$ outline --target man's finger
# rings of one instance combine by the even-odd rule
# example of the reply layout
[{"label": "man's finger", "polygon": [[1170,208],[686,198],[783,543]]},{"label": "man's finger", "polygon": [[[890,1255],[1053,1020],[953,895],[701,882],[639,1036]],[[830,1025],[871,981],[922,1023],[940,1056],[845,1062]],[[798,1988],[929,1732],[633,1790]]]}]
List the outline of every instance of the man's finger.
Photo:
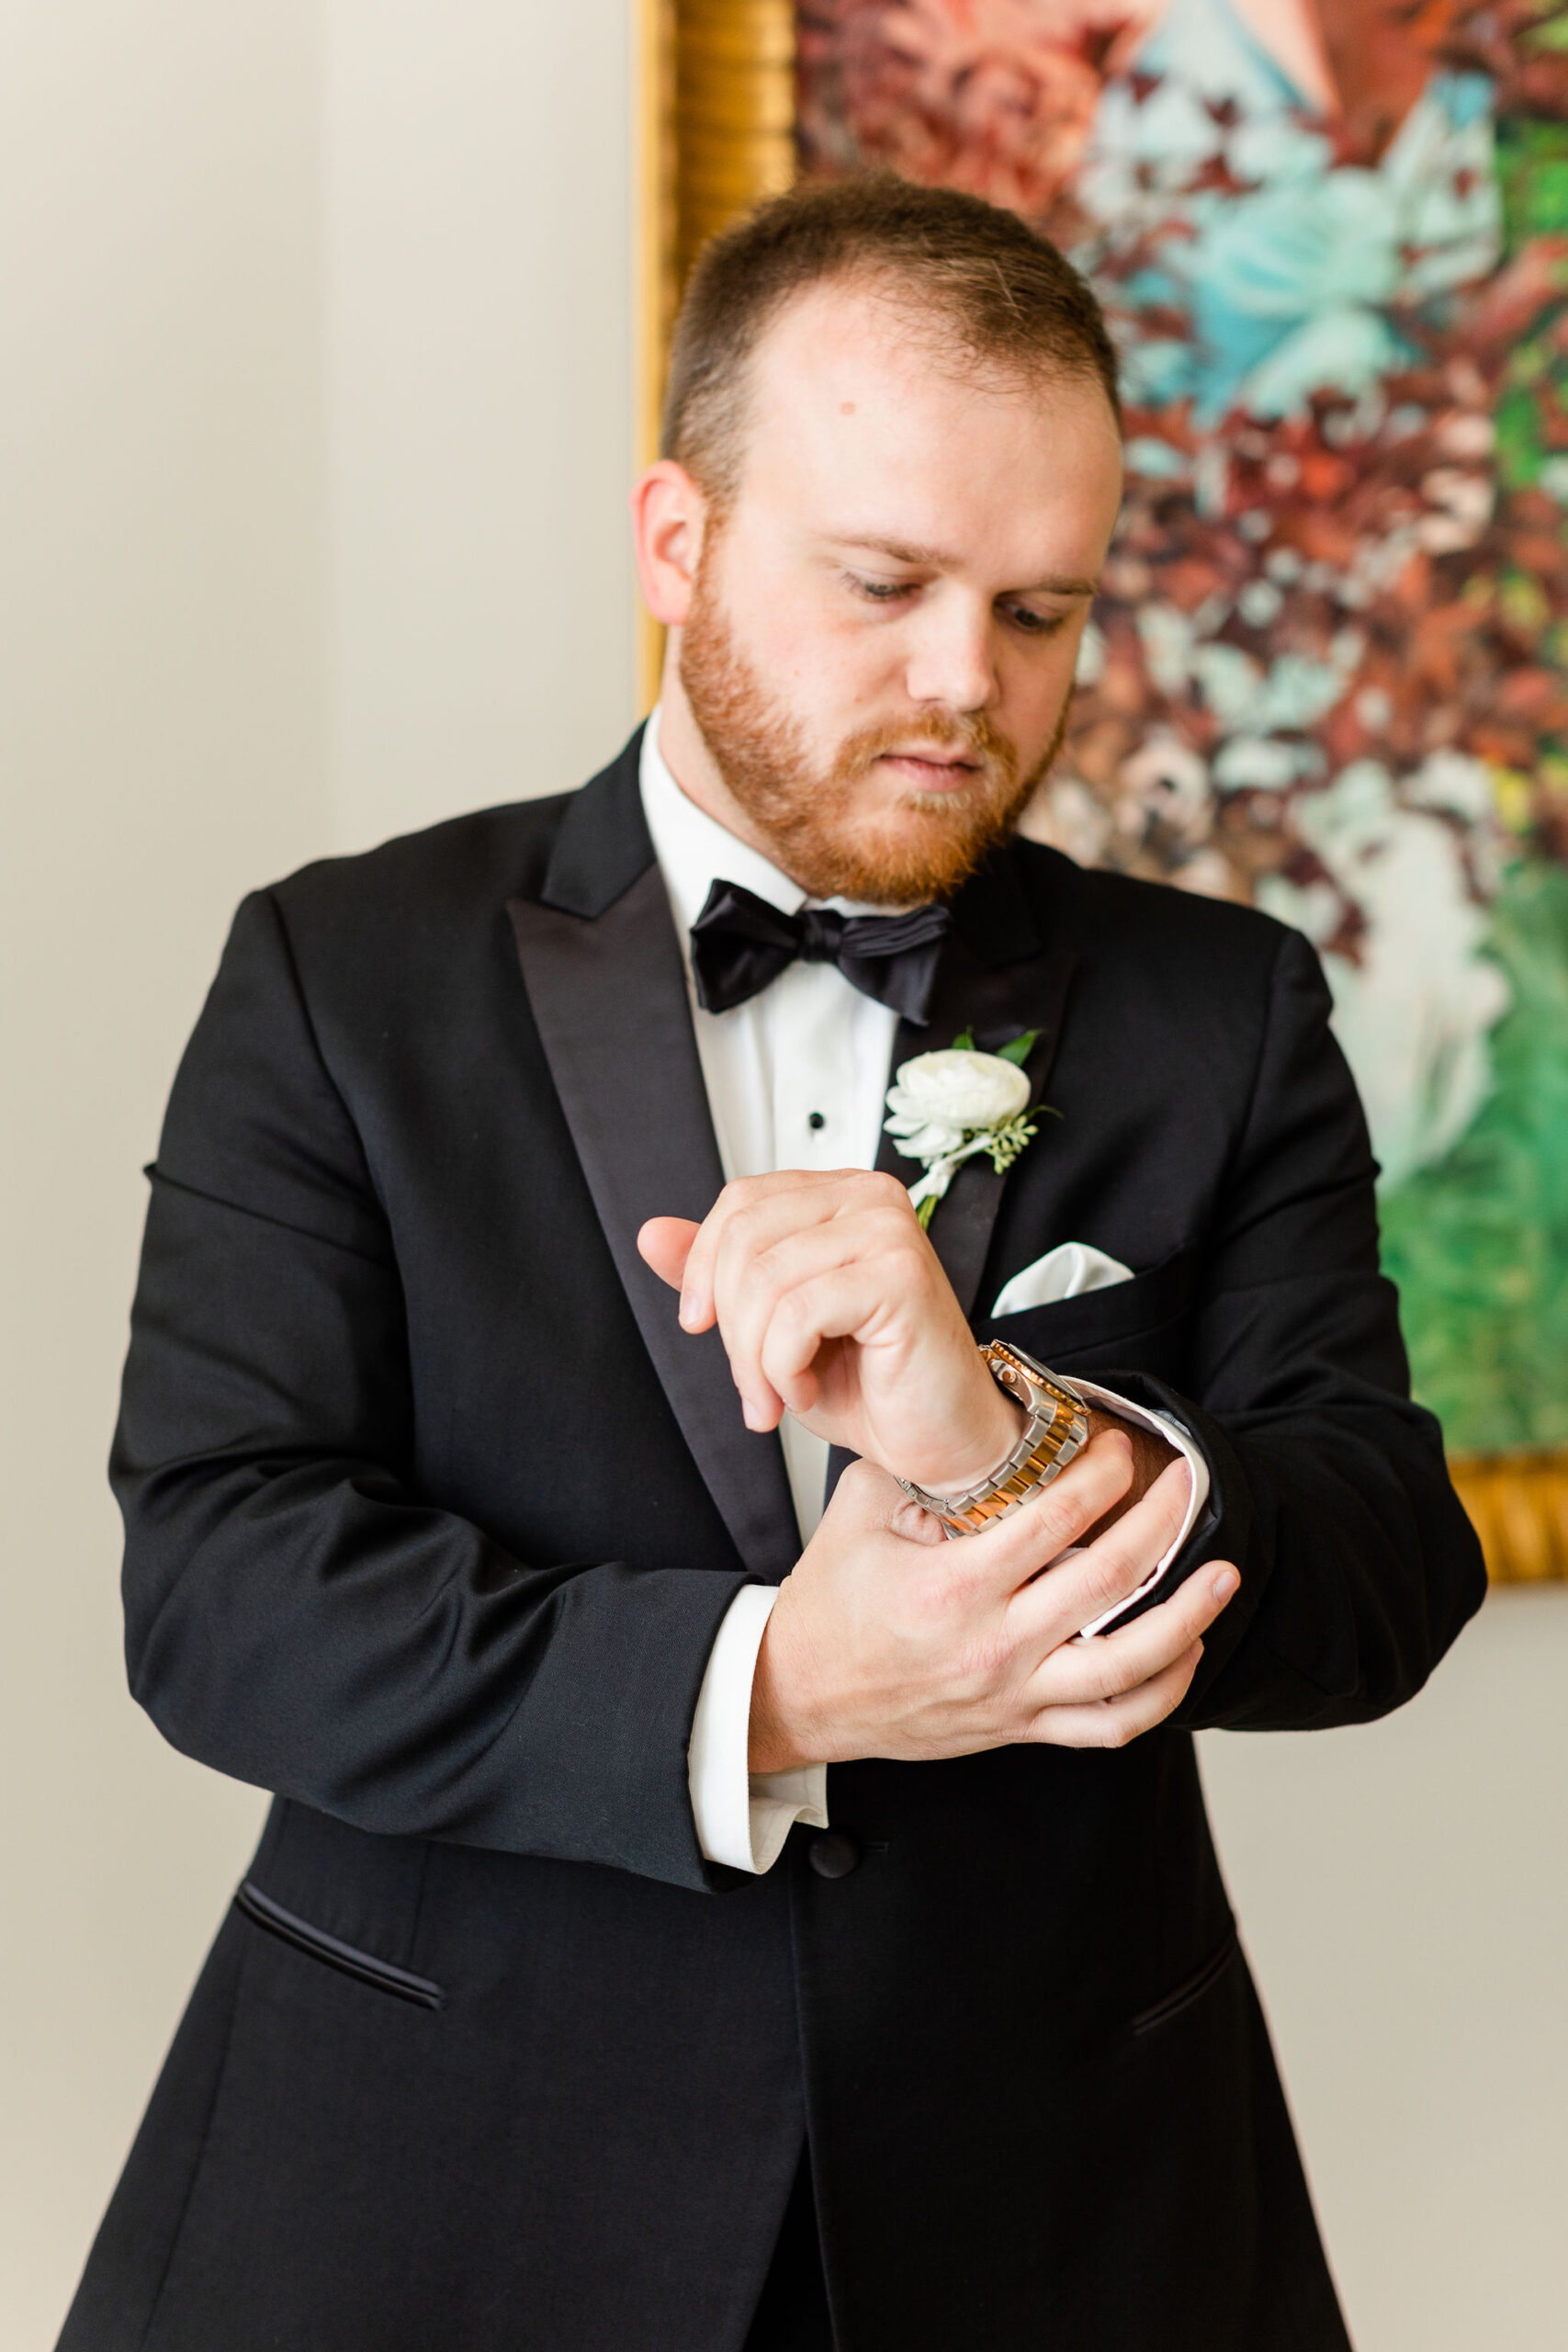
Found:
[{"label": "man's finger", "polygon": [[1238,1589],[1240,1577],[1229,1564],[1213,1562],[1186,1580],[1170,1598],[1131,1624],[1089,1640],[1065,1643],[1044,1658],[1030,1679],[1026,1696],[1032,1707],[1077,1704],[1119,1699],[1160,1676],[1202,1638]]},{"label": "man's finger", "polygon": [[892,1475],[874,1463],[858,1458],[849,1461],[837,1482],[819,1526],[831,1538],[847,1527],[863,1534],[885,1532],[901,1543],[911,1543],[926,1548],[945,1544],[948,1540],[940,1521],[912,1500]]},{"label": "man's finger", "polygon": [[[689,1330],[705,1329],[717,1315],[716,1294],[719,1259],[739,1224],[750,1226],[759,1236],[820,1220],[827,1208],[821,1182],[800,1171],[778,1171],[769,1176],[734,1181],[726,1185],[698,1231],[684,1271],[680,1315],[682,1326]],[[813,1196],[803,1203],[802,1194]]]},{"label": "man's finger", "polygon": [[898,1277],[884,1246],[886,1232],[862,1215],[840,1214],[825,1221],[793,1227],[766,1247],[759,1247],[752,1217],[736,1220],[720,1248],[714,1281],[715,1309],[736,1382],[743,1396],[778,1395],[795,1411],[808,1408],[809,1396],[797,1383],[809,1369],[821,1340],[855,1333],[885,1306],[887,1290]]},{"label": "man's finger", "polygon": [[[1082,1550],[1055,1561],[1050,1571],[1016,1594],[1010,1605],[1019,1641],[1034,1644],[1041,1657],[1135,1593],[1177,1538],[1187,1506],[1190,1476],[1184,1461],[1171,1464],[1145,1497]],[[1122,1492],[1132,1477],[1131,1445],[1127,1444]],[[1111,1437],[1109,1432],[1093,1441],[1084,1458]]]},{"label": "man's finger", "polygon": [[660,1216],[646,1221],[637,1233],[637,1245],[640,1255],[655,1272],[672,1287],[680,1290],[691,1250],[700,1229],[695,1221],[673,1216]]},{"label": "man's finger", "polygon": [[1033,1589],[1043,1570],[1069,1547],[1124,1493],[1132,1476],[1132,1447],[1123,1431],[1108,1430],[1092,1439],[1080,1456],[1017,1510],[964,1541],[964,1552],[953,1560],[953,1567],[992,1588],[998,1599],[1018,1595],[1025,1589]]},{"label": "man's finger", "polygon": [[[788,1385],[809,1371],[824,1341],[851,1338],[872,1343],[886,1315],[889,1289],[902,1281],[903,1268],[896,1251],[875,1248],[875,1238],[837,1249],[832,1227],[819,1235],[798,1237],[759,1269],[754,1295],[738,1320],[738,1339],[744,1329],[764,1377],[799,1410]],[[856,1235],[855,1220],[843,1220],[848,1235]],[[728,1337],[728,1314],[720,1319]]]},{"label": "man's finger", "polygon": [[792,1231],[824,1223],[847,1210],[908,1208],[908,1194],[896,1179],[863,1170],[849,1170],[819,1173],[786,1170],[767,1177],[737,1181],[726,1186],[699,1232],[685,1270],[681,1314],[683,1328],[694,1330],[707,1328],[715,1314],[715,1294],[720,1255],[732,1246],[736,1230],[743,1232],[747,1248],[761,1252]]},{"label": "man's finger", "polygon": [[1085,1748],[1093,1747],[1120,1748],[1166,1720],[1184,1700],[1202,1655],[1202,1643],[1196,1642],[1164,1671],[1123,1697],[1079,1705],[1046,1706],[1041,1710],[1026,1736],[1030,1742]]}]

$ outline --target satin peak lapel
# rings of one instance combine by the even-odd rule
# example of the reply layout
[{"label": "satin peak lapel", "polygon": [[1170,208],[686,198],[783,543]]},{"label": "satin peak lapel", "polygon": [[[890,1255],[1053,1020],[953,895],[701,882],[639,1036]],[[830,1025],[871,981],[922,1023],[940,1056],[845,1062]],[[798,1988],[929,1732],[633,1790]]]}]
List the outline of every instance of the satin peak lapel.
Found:
[{"label": "satin peak lapel", "polygon": [[747,1431],[719,1334],[686,1335],[678,1327],[676,1295],[646,1266],[636,1250],[636,1234],[647,1217],[665,1213],[702,1220],[724,1182],[689,1012],[685,981],[667,896],[640,811],[636,739],[618,763],[579,794],[565,817],[539,899],[508,901],[523,977],[552,1077],[605,1238],[655,1370],[698,1468],[749,1571],[769,1582],[783,1579],[798,1556],[798,1536],[780,1440]]}]

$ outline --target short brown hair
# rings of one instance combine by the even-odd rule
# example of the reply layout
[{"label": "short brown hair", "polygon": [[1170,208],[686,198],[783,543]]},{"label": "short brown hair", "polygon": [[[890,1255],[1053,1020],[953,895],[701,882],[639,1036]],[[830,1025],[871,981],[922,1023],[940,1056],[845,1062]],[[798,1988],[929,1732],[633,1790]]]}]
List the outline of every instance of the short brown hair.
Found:
[{"label": "short brown hair", "polygon": [[930,314],[950,333],[964,363],[1022,374],[1098,380],[1120,427],[1116,355],[1094,293],[1060,252],[1017,216],[964,192],[922,186],[880,173],[796,189],[761,205],[705,245],[691,274],[674,329],[660,442],[661,455],[682,463],[710,496],[724,502],[736,489],[742,454],[749,364],[766,330],[791,298],[819,283],[852,278],[880,282],[907,312]]}]

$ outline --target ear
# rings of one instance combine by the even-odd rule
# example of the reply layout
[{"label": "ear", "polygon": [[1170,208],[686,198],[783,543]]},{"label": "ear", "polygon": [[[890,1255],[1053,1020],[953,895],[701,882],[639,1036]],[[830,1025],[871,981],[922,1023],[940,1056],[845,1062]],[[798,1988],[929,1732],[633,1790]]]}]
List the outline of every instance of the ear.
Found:
[{"label": "ear", "polygon": [[660,459],[638,479],[631,494],[635,552],[644,600],[652,616],[669,628],[682,628],[687,618],[707,514],[707,500],[692,476],[672,459]]}]

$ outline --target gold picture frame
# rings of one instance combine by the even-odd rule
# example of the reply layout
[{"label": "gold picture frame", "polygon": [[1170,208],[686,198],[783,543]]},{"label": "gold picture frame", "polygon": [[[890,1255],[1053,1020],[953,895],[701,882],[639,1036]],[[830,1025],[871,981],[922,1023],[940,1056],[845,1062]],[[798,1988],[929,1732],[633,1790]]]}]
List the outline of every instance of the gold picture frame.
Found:
[{"label": "gold picture frame", "polygon": [[[793,0],[635,0],[640,157],[637,175],[638,311],[637,455],[644,466],[657,456],[668,338],[681,288],[694,255],[707,238],[753,204],[791,186],[795,173],[795,18]],[[645,710],[657,697],[664,633],[644,615],[638,646],[638,687]]]},{"label": "gold picture frame", "polygon": [[1500,1584],[1568,1580],[1568,1453],[1560,1450],[1531,1454],[1471,1455],[1451,1457],[1450,1466],[1454,1486],[1480,1537],[1491,1579]]},{"label": "gold picture frame", "polygon": [[[640,157],[637,175],[638,299],[637,438],[639,461],[650,462],[657,451],[669,328],[686,273],[705,239],[756,202],[790,186],[795,174],[795,14],[794,0],[635,0]],[[1456,1489],[1480,1535],[1491,1579],[1503,1584],[1568,1580],[1568,1450],[1533,1453],[1456,1456],[1450,1464]],[[639,647],[639,684],[644,709],[657,698],[663,633],[645,616]]]}]

